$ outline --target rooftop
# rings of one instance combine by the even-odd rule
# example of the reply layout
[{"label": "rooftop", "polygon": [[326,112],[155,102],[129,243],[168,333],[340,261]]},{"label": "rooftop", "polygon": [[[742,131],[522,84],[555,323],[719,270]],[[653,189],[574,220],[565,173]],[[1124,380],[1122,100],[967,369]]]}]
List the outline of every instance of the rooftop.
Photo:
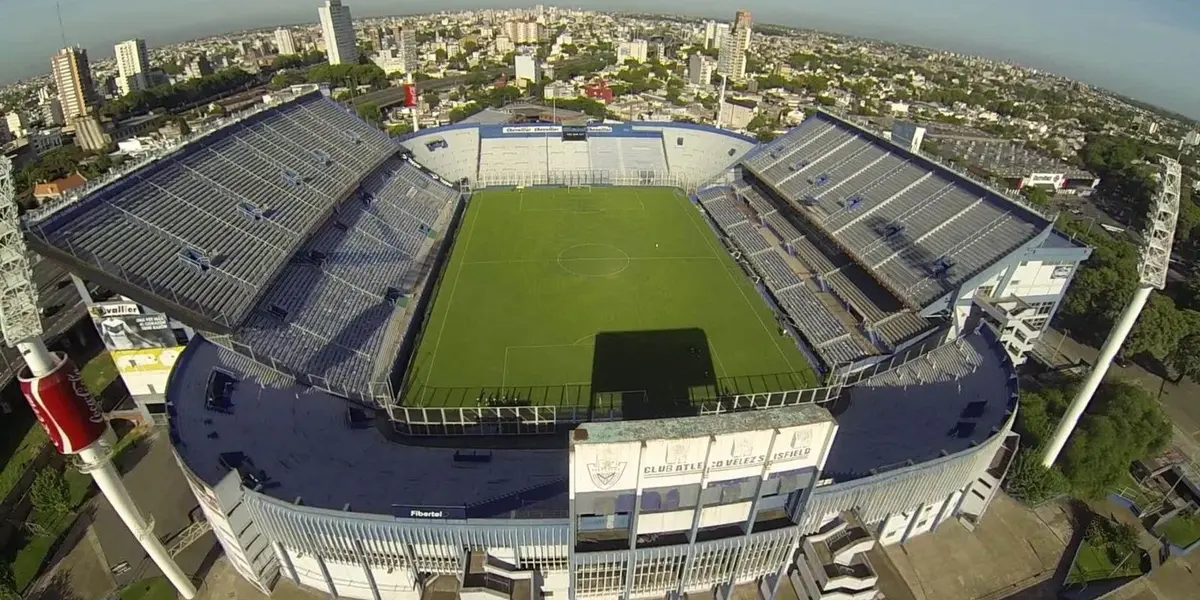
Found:
[{"label": "rooftop", "polygon": [[845,389],[838,405],[829,407],[840,426],[824,468],[823,476],[838,481],[851,480],[878,472],[931,460],[968,449],[992,437],[1008,420],[1016,409],[1017,383],[1014,370],[1004,349],[987,328],[938,348],[915,360]]},{"label": "rooftop", "polygon": [[[565,450],[490,450],[488,462],[455,461],[456,449],[405,446],[388,438],[386,419],[339,398],[307,387],[283,383],[239,355],[197,336],[177,359],[167,392],[171,405],[172,439],[180,457],[197,476],[213,486],[230,472],[221,464],[223,453],[242,453],[250,462],[242,468],[259,470],[266,477],[262,493],[289,502],[301,499],[305,505],[341,511],[348,503],[354,511],[393,515],[399,506],[494,506],[497,499],[539,486],[561,485],[561,508],[566,507],[567,454]],[[229,393],[229,405],[224,412],[206,406],[207,389],[213,369],[222,369],[238,380]]]},{"label": "rooftop", "polygon": [[586,423],[580,426],[572,436],[572,444],[614,443],[660,439],[685,439],[715,433],[730,433],[767,430],[791,427],[833,420],[828,411],[814,404],[805,404],[796,406],[744,412],[697,416],[685,418],[632,421],[617,421]]}]

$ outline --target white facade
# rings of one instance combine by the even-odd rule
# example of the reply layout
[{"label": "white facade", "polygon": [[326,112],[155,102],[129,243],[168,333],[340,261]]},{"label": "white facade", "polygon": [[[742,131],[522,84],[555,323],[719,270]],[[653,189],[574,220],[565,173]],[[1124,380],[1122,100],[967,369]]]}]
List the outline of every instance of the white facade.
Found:
[{"label": "white facade", "polygon": [[278,53],[282,55],[288,55],[297,54],[297,50],[294,37],[291,31],[285,28],[280,28],[275,31],[275,39]]},{"label": "white facade", "polygon": [[730,25],[726,23],[711,23],[711,31],[706,31],[707,47],[719,49],[725,38],[730,33]]},{"label": "white facade", "polygon": [[1184,143],[1188,145],[1195,146],[1200,145],[1200,132],[1196,131],[1191,131],[1186,135],[1184,139]]},{"label": "white facade", "polygon": [[617,58],[618,64],[623,63],[630,58],[640,63],[644,63],[647,59],[648,51],[648,44],[646,40],[630,40],[620,42],[617,48]]},{"label": "white facade", "polygon": [[1022,364],[1026,359],[1026,355],[1044,330],[1073,277],[1079,262],[1071,260],[1026,260],[995,275],[960,298],[963,302],[957,308],[956,323],[965,323],[973,310],[981,310],[983,320],[997,335],[1015,364]]},{"label": "white facade", "polygon": [[7,129],[13,136],[19,138],[24,137],[26,133],[25,129],[27,124],[24,116],[20,113],[15,111],[7,114],[5,118]]},{"label": "white facade", "polygon": [[708,56],[698,53],[694,53],[689,57],[688,70],[688,79],[690,84],[697,85],[710,85],[713,72],[715,68],[715,62]]},{"label": "white facade", "polygon": [[525,44],[536,43],[540,41],[544,27],[535,21],[527,20],[515,20],[504,23],[504,32],[506,36],[516,44]]},{"label": "white facade", "polygon": [[150,68],[146,43],[144,39],[133,39],[117,44],[114,48],[118,71],[117,85],[119,93],[123,96],[136,91],[146,90],[150,87],[148,76]]},{"label": "white facade", "polygon": [[537,57],[531,54],[521,54],[514,57],[515,77],[519,80],[526,80],[534,84],[539,83],[541,72]]},{"label": "white facade", "polygon": [[552,82],[545,87],[543,94],[544,99],[548,100],[559,99],[573,99],[579,96],[578,92],[574,86],[565,82]]},{"label": "white facade", "polygon": [[750,108],[732,103],[724,102],[720,104],[720,116],[719,121],[722,126],[731,129],[744,129],[754,117],[755,110]]},{"label": "white facade", "polygon": [[318,8],[318,13],[329,64],[333,65],[342,64],[355,64],[358,60],[357,49],[350,8],[339,0],[326,0],[326,5]]},{"label": "white facade", "polygon": [[496,52],[505,53],[515,50],[515,46],[511,38],[506,35],[497,35],[494,41]]}]

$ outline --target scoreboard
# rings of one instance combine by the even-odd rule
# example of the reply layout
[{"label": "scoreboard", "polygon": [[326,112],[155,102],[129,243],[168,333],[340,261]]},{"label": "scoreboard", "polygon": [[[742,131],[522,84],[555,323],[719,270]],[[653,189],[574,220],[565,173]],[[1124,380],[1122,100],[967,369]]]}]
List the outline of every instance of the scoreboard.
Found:
[{"label": "scoreboard", "polygon": [[588,129],[587,125],[562,125],[562,141],[586,141],[587,137]]}]

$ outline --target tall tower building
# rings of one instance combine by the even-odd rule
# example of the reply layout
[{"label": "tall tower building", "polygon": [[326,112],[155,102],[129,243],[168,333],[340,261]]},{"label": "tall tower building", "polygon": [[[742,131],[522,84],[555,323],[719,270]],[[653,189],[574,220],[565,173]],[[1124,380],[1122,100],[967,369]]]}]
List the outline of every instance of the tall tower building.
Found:
[{"label": "tall tower building", "polygon": [[358,60],[357,49],[350,8],[339,0],[326,0],[325,6],[318,8],[319,19],[326,48],[328,63],[332,65],[343,64],[356,64]]},{"label": "tall tower building", "polygon": [[711,81],[714,65],[714,61],[709,57],[698,52],[690,55],[689,60],[688,73],[689,83],[696,85],[709,85]]},{"label": "tall tower building", "polygon": [[746,53],[750,50],[751,27],[751,14],[747,11],[737,11],[734,24],[727,35],[721,41],[718,63],[718,72],[730,78],[741,79],[745,78],[746,62]]},{"label": "tall tower building", "polygon": [[280,28],[275,31],[275,40],[279,55],[288,55],[297,54],[297,50],[294,36],[290,30],[286,28]]},{"label": "tall tower building", "polygon": [[76,47],[63,49],[52,57],[52,75],[57,87],[64,115],[67,119],[86,114],[96,106],[96,99],[86,50]]},{"label": "tall tower building", "polygon": [[119,93],[123,96],[135,91],[144,90],[150,88],[148,76],[150,68],[146,43],[144,39],[132,39],[118,44],[114,47],[118,70],[117,86]]},{"label": "tall tower building", "polygon": [[403,64],[405,73],[413,73],[419,70],[420,64],[415,27],[407,27],[396,31],[396,42],[399,59]]}]

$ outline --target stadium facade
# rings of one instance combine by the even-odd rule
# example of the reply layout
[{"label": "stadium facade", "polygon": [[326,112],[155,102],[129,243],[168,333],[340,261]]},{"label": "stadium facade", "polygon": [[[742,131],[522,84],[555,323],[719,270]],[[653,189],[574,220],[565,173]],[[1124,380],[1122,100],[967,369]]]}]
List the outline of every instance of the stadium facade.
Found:
[{"label": "stadium facade", "polygon": [[[235,569],[267,593],[282,577],[340,598],[414,598],[440,591],[472,596],[628,598],[686,594],[728,596],[733,586],[753,585],[766,598],[788,584],[805,598],[874,598],[877,578],[864,554],[927,533],[952,518],[971,528],[983,517],[1016,450],[1017,362],[1044,328],[1087,250],[1057,233],[1046,216],[829,114],[819,113],[771,144],[704,126],[664,123],[454,125],[393,141],[317,93],[235,116],[77,196],[25,216],[30,245],[74,273],[184,323],[196,334],[181,348],[165,381],[171,440],[181,468]],[[699,406],[695,417],[623,422],[618,414],[547,413],[540,407],[433,409],[396,405],[407,363],[472,190],[495,186],[671,186],[688,194],[824,380],[824,387],[726,398]],[[515,434],[545,431],[571,429],[565,443],[505,443]]]}]

